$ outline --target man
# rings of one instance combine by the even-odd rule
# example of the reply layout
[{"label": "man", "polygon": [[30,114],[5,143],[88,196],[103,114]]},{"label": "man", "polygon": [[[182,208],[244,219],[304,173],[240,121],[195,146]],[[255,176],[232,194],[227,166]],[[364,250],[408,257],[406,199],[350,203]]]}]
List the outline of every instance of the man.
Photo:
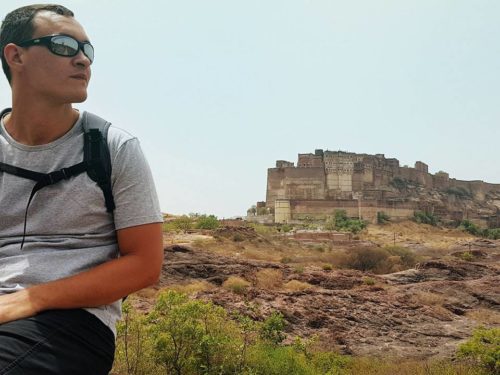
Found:
[{"label": "man", "polygon": [[[120,300],[130,293],[155,283],[159,277],[163,257],[161,225],[162,219],[150,171],[136,138],[117,128],[110,126],[107,139],[112,165],[111,183],[115,209],[108,213],[102,190],[85,172],[39,190],[26,208],[35,181],[0,171],[0,374],[108,374],[113,362],[115,322],[120,316]],[[67,8],[57,5],[33,5],[16,9],[7,15],[0,30],[0,44],[3,68],[12,89],[12,110],[2,117],[0,131],[0,163],[45,173],[68,167],[83,161],[83,135],[82,124],[86,116],[71,106],[86,100],[94,52],[85,31]]]}]

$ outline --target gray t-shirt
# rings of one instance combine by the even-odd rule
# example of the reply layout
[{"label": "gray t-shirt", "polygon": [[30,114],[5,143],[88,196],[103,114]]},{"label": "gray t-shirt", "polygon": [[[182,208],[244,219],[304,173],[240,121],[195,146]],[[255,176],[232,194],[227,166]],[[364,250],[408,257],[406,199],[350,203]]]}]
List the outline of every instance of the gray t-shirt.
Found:
[{"label": "gray t-shirt", "polygon": [[[137,139],[121,129],[111,126],[108,133],[108,142],[112,164],[112,189],[116,207],[112,214],[107,212],[102,190],[84,173],[37,191],[29,207],[24,247],[20,249],[23,233],[25,209],[35,181],[0,172],[0,294],[9,293],[34,285],[74,275],[118,256],[119,252],[115,230],[148,223],[163,222],[150,169]],[[81,116],[69,132],[51,143],[37,146],[28,146],[18,143],[7,133],[2,119],[0,130],[0,162],[35,171],[46,173],[76,164],[83,160],[83,130]],[[95,315],[115,332],[115,324],[120,316],[120,300],[112,304],[87,310]]]}]

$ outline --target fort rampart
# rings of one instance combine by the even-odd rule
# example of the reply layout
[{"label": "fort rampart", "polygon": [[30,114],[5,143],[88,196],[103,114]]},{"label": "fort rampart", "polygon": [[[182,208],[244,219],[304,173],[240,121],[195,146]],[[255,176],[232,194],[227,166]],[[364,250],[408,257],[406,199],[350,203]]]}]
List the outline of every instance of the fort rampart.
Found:
[{"label": "fort rampart", "polygon": [[[415,210],[431,211],[451,220],[458,220],[468,218],[485,223],[497,220],[491,216],[497,216],[490,207],[485,214],[469,209],[467,204],[459,200],[464,197],[479,202],[491,202],[493,196],[499,196],[498,201],[493,201],[493,205],[500,207],[500,184],[493,184],[480,181],[463,181],[450,178],[447,172],[429,173],[428,165],[420,161],[415,162],[415,167],[401,166],[396,158],[387,158],[382,154],[371,155],[337,151],[316,150],[315,153],[298,154],[297,166],[292,162],[281,160],[276,162],[276,168],[268,168],[266,200],[265,205],[274,214],[276,222],[286,222],[311,219],[326,219],[338,209],[344,209],[350,217],[360,217],[372,221],[376,219],[378,212],[382,211],[393,218],[406,218],[412,216]],[[415,198],[408,191],[437,191],[447,195],[446,202]]]}]

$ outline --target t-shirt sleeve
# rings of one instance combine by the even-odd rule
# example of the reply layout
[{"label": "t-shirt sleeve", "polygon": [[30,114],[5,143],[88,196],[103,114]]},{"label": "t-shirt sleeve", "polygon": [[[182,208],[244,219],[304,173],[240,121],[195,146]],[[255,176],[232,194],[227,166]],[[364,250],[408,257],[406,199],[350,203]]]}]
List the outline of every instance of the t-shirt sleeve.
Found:
[{"label": "t-shirt sleeve", "polygon": [[160,209],[157,195],[151,171],[149,166],[143,153],[137,138],[132,138],[121,144],[112,160],[112,187],[114,199],[116,207],[114,211],[114,215],[115,229],[121,229],[134,226],[151,223],[164,222]]}]

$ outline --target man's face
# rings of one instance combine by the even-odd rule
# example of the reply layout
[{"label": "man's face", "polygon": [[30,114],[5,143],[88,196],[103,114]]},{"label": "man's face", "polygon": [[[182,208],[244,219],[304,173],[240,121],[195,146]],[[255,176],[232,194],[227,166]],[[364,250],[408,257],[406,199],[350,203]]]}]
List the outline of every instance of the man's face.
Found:
[{"label": "man's face", "polygon": [[[19,77],[25,94],[41,99],[47,100],[53,104],[62,104],[84,102],[87,97],[87,88],[91,73],[89,60],[80,50],[76,56],[70,57],[54,55],[46,46],[32,46],[24,49],[23,57],[24,67]],[[63,16],[48,11],[38,12],[33,20],[34,28],[33,39],[40,37],[57,34],[63,34],[68,35],[81,42],[89,40],[83,28],[74,18]]]}]

